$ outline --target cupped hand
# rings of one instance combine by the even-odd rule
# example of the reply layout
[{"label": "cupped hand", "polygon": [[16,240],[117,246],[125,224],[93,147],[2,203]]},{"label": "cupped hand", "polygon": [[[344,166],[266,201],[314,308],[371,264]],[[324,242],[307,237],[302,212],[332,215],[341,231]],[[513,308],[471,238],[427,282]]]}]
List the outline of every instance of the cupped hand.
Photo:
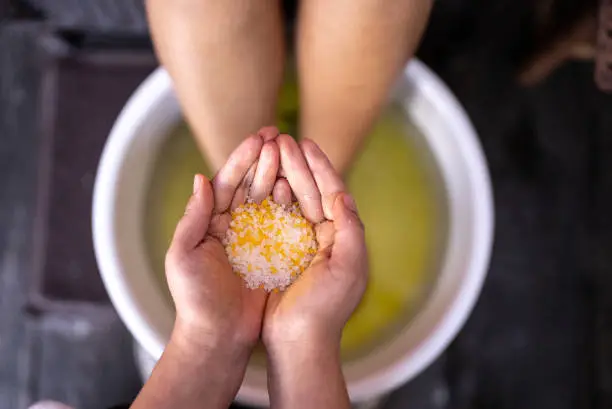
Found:
[{"label": "cupped hand", "polygon": [[278,179],[273,189],[275,201],[289,203],[292,193],[298,201],[305,216],[316,225],[316,235],[319,247],[317,254],[310,265],[303,273],[286,291],[270,294],[266,307],[263,330],[263,339],[268,351],[273,353],[280,348],[290,347],[301,341],[339,345],[342,329],[360,301],[366,288],[368,273],[368,263],[363,226],[352,198],[347,192],[342,180],[325,155],[314,142],[305,139],[300,146],[288,135],[280,135],[276,140],[280,150],[280,165],[283,178]]},{"label": "cupped hand", "polygon": [[173,336],[203,347],[216,347],[221,344],[247,349],[253,346],[259,337],[266,300],[266,293],[262,290],[248,290],[239,276],[233,273],[220,238],[229,226],[230,215],[228,211],[244,202],[248,196],[260,201],[272,192],[279,166],[279,150],[275,141],[278,131],[274,128],[264,128],[255,135],[249,136],[233,153],[211,182],[201,175],[195,175],[193,191],[184,215],[178,224],[166,258],[166,274],[169,287],[176,309],[176,318]]}]

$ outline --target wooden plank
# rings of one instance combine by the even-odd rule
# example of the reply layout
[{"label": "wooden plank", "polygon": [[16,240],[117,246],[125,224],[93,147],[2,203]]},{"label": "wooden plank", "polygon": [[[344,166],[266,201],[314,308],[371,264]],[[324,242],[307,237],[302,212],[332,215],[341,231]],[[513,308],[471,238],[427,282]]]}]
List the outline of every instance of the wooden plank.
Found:
[{"label": "wooden plank", "polygon": [[468,323],[448,352],[447,376],[451,391],[450,397],[453,408],[560,408],[592,407],[592,371],[593,335],[591,321],[593,301],[585,290],[590,279],[580,244],[589,234],[583,228],[589,210],[588,191],[591,182],[589,139],[594,135],[592,129],[594,90],[591,65],[577,64],[565,66],[540,86],[530,90],[518,88],[506,69],[498,68],[495,55],[481,61],[471,73],[460,73],[454,78],[455,90],[466,106],[479,132],[492,171],[496,209],[496,238],[490,271],[480,300]]},{"label": "wooden plank", "polygon": [[113,310],[84,309],[77,314],[45,314],[33,326],[33,338],[36,343],[36,359],[33,359],[33,372],[37,375],[32,383],[33,395],[36,399],[48,399],[60,401],[77,408],[106,409],[117,405],[131,403],[141,387],[141,380],[135,365],[132,338]]},{"label": "wooden plank", "polygon": [[596,300],[596,305],[593,311],[596,341],[594,361],[596,386],[596,409],[612,408],[612,250],[612,172],[611,168],[612,160],[612,95],[601,93],[597,102],[598,116],[593,125],[597,131],[597,138],[594,142],[593,149],[595,160],[593,172],[596,178],[596,184],[597,188],[592,191],[594,206],[590,221],[590,226],[594,231],[594,236],[588,248],[585,248],[585,257],[592,261],[593,285],[589,289],[591,297]]},{"label": "wooden plank", "polygon": [[26,0],[30,4],[43,13],[47,22],[54,27],[66,29],[96,31],[146,34],[148,29],[143,0]]},{"label": "wooden plank", "polygon": [[35,25],[5,25],[0,31],[0,138],[0,211],[0,408],[12,409],[24,407],[29,398],[28,384],[30,364],[29,359],[30,340],[27,333],[23,313],[26,302],[27,282],[30,265],[29,245],[32,235],[32,221],[36,172],[35,147],[37,143],[37,130],[33,116],[36,111],[38,70],[37,57],[33,51],[40,28]]},{"label": "wooden plank", "polygon": [[386,400],[385,404],[381,407],[385,409],[402,409],[407,408],[430,409],[451,409],[450,402],[450,391],[449,386],[446,380],[446,356],[444,355],[436,361],[413,380],[392,393]]}]

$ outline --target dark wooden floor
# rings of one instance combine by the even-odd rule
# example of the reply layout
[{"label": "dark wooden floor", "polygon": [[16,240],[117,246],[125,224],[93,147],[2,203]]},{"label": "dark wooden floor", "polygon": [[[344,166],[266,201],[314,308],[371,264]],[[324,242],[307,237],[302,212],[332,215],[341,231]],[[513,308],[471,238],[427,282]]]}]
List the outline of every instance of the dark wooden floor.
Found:
[{"label": "dark wooden floor", "polygon": [[[34,268],[32,244],[38,231],[34,229],[37,216],[35,210],[37,186],[37,168],[40,138],[39,125],[37,120],[40,70],[39,54],[35,52],[37,40],[42,28],[37,24],[6,25],[0,33],[0,113],[2,117],[0,156],[1,191],[0,212],[0,409],[24,408],[38,398],[55,398],[85,408],[104,408],[132,398],[139,388],[139,380],[133,363],[131,338],[110,306],[83,305],[76,309],[63,312],[41,311],[31,308],[31,282]],[[90,224],[86,219],[76,223]]]},{"label": "dark wooden floor", "polygon": [[[447,1],[448,8],[438,6],[419,55],[445,79],[466,107],[480,135],[493,176],[496,210],[496,239],[490,272],[479,302],[467,325],[443,357],[414,381],[394,393],[388,400],[387,408],[485,409],[610,408],[612,404],[612,167],[612,97],[595,89],[592,63],[568,63],[553,73],[544,83],[529,89],[518,87],[514,80],[517,22],[511,18],[497,22],[499,37],[458,34],[457,26],[473,27],[472,14],[457,11],[459,2]],[[110,306],[101,304],[48,311],[32,307],[31,281],[33,274],[32,245],[36,237],[37,167],[41,136],[39,118],[42,66],[41,54],[35,52],[42,34],[53,26],[65,29],[145,35],[146,26],[141,2],[120,0],[31,0],[26,8],[13,6],[12,12],[45,19],[46,24],[14,20],[0,28],[0,295],[0,409],[25,408],[33,399],[54,398],[85,408],[103,408],[131,399],[139,387],[129,335]],[[89,219],[73,222],[89,224]]]}]

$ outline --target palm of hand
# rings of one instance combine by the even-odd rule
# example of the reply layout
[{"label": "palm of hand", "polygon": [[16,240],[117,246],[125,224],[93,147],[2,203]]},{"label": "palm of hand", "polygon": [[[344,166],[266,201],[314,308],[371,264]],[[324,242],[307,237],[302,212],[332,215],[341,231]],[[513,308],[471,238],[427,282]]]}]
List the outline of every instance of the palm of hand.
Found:
[{"label": "palm of hand", "polygon": [[[234,152],[211,184],[201,176],[195,176],[194,191],[185,215],[178,225],[166,261],[168,283],[176,306],[178,324],[186,323],[196,337],[212,334],[218,339],[228,338],[245,345],[254,345],[263,329],[263,337],[267,347],[271,338],[282,338],[284,333],[295,336],[305,331],[322,334],[332,341],[339,336],[343,327],[362,296],[367,279],[367,261],[363,230],[352,201],[344,192],[344,185],[323,153],[311,142],[304,142],[301,149],[291,137],[264,130],[250,137]],[[278,203],[289,203],[294,194],[306,218],[315,223],[319,250],[314,260],[298,280],[284,292],[267,295],[262,289],[248,290],[239,276],[234,274],[219,238],[228,228],[229,217],[228,211],[242,204],[249,196],[255,200],[261,200],[272,193]]]},{"label": "palm of hand", "polygon": [[[192,327],[197,327],[204,331],[210,332],[214,331],[220,332],[229,339],[237,337],[248,344],[253,344],[258,338],[262,323],[262,315],[266,300],[265,292],[260,290],[254,291],[247,289],[244,285],[240,277],[233,273],[224,249],[220,242],[215,238],[207,236],[201,245],[194,249],[191,255],[182,259],[177,268],[181,270],[182,274],[168,274],[169,287],[174,294],[174,286],[182,286],[177,292],[181,294],[181,299],[176,302],[178,316],[189,322]],[[173,278],[188,275],[186,282],[173,282]]]},{"label": "palm of hand", "polygon": [[[331,251],[333,247],[334,233],[333,222],[327,221],[317,226],[317,238],[319,245],[319,252],[311,264],[304,272],[301,277],[284,292],[270,294],[266,306],[264,328],[264,336],[270,335],[276,338],[286,336],[290,338],[296,335],[301,336],[310,331],[319,337],[339,339],[343,328],[354,309],[358,304],[365,289],[367,278],[365,274],[360,274],[358,269],[336,268],[334,261],[331,257]],[[359,260],[362,266],[367,264],[367,260]],[[278,334],[281,330],[285,335]]]},{"label": "palm of hand", "polygon": [[367,281],[367,255],[362,225],[356,213],[352,198],[345,202],[344,185],[325,156],[312,142],[306,141],[302,147],[303,155],[292,140],[281,135],[278,140],[284,173],[290,186],[298,198],[302,198],[301,207],[306,216],[316,224],[316,236],[319,247],[317,254],[311,264],[296,281],[284,292],[270,294],[266,307],[263,332],[264,342],[269,344],[271,339],[285,339],[290,342],[307,333],[339,341],[343,327],[362,297]]},{"label": "palm of hand", "polygon": [[[195,338],[205,338],[224,339],[246,345],[253,345],[259,337],[267,294],[262,290],[250,290],[245,287],[240,277],[234,274],[220,239],[228,227],[230,210],[243,203],[250,192],[264,197],[270,194],[278,169],[278,148],[270,141],[279,133],[273,129],[264,128],[256,135],[249,136],[232,154],[227,163],[217,174],[212,184],[201,175],[195,175],[194,190],[185,214],[177,226],[174,237],[166,258],[166,274],[169,286],[176,308],[176,323],[185,331],[193,334]],[[273,161],[266,163],[266,158],[276,157],[276,170]]]}]

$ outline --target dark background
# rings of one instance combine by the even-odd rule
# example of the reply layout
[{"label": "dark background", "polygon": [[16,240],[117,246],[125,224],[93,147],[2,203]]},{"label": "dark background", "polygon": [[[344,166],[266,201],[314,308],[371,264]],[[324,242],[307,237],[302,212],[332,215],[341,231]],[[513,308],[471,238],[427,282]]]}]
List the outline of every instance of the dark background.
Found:
[{"label": "dark background", "polygon": [[[438,0],[418,55],[448,83],[465,107],[479,132],[493,178],[496,212],[496,236],[490,272],[477,307],[458,338],[434,365],[390,397],[386,408],[490,409],[612,408],[612,96],[595,88],[592,62],[566,62],[535,87],[519,87],[515,75],[525,62],[596,4],[591,1],[553,1],[554,16],[542,32],[536,21],[533,1]],[[155,65],[148,38],[142,0],[0,0],[0,293],[0,409],[24,408],[35,400],[52,398],[83,408],[103,408],[131,400],[141,385],[133,361],[131,338],[112,309],[98,277],[91,247],[89,210],[97,160],[108,131],[124,100]]]}]

